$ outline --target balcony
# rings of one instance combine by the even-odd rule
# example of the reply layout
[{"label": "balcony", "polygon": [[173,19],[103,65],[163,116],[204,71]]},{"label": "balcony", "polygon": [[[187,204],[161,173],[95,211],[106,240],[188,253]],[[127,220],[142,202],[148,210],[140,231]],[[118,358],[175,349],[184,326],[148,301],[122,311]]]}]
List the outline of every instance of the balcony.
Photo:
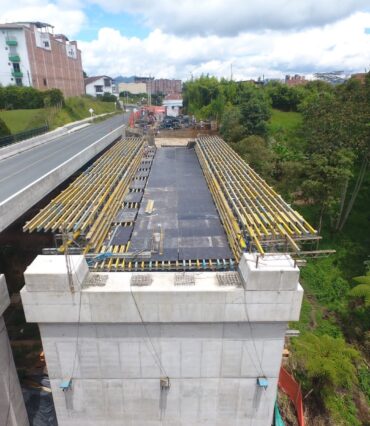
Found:
[{"label": "balcony", "polygon": [[17,40],[6,40],[6,44],[9,46],[16,46],[18,45]]},{"label": "balcony", "polygon": [[20,62],[20,56],[18,55],[9,55],[9,60],[12,62],[16,62],[14,63]]},{"label": "balcony", "polygon": [[12,74],[13,77],[17,78],[21,78],[23,77],[23,73],[20,71],[13,71]]}]

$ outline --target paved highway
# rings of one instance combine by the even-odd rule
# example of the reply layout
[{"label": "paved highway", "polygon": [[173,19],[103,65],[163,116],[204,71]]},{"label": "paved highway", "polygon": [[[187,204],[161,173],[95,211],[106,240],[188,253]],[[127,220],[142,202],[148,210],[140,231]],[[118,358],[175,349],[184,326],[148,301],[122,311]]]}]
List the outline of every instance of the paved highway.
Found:
[{"label": "paved highway", "polygon": [[106,134],[123,124],[127,124],[129,114],[118,115],[99,123],[93,124],[72,134],[63,136],[6,159],[0,161],[0,203],[24,188],[87,147],[95,142]]}]

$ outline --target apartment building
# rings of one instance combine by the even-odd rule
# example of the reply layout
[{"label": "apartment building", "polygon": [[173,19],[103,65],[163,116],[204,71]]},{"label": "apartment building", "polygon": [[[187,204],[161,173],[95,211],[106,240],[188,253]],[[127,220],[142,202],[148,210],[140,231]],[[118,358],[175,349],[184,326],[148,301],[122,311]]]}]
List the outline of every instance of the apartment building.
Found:
[{"label": "apartment building", "polygon": [[153,79],[155,80],[148,81],[147,84],[148,92],[150,88],[151,94],[163,93],[161,94],[167,95],[173,93],[181,93],[182,91],[182,84],[181,80],[169,79]]},{"label": "apartment building", "polygon": [[4,86],[10,85],[29,86],[42,90],[57,88],[61,90],[65,97],[83,95],[85,91],[81,58],[81,51],[77,48],[77,41],[70,41],[64,34],[53,34],[53,26],[40,22],[18,22],[20,23],[0,24],[0,84]]}]

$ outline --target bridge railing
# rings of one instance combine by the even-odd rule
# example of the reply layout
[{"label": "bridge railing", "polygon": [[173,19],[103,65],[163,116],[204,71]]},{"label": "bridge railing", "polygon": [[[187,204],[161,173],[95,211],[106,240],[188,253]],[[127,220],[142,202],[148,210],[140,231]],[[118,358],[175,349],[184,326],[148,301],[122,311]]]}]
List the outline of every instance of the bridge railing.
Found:
[{"label": "bridge railing", "polygon": [[31,138],[45,133],[49,130],[49,125],[39,127],[35,128],[22,132],[6,136],[0,137],[0,148],[3,147],[19,142],[23,140]]}]

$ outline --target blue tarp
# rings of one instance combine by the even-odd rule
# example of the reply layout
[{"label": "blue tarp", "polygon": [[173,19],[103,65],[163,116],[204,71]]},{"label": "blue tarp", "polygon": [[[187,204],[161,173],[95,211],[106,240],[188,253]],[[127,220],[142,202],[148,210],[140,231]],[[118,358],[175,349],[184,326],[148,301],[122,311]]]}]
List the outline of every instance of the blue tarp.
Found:
[{"label": "blue tarp", "polygon": [[277,402],[275,402],[274,419],[274,426],[285,426],[284,422],[280,414],[280,413]]}]

